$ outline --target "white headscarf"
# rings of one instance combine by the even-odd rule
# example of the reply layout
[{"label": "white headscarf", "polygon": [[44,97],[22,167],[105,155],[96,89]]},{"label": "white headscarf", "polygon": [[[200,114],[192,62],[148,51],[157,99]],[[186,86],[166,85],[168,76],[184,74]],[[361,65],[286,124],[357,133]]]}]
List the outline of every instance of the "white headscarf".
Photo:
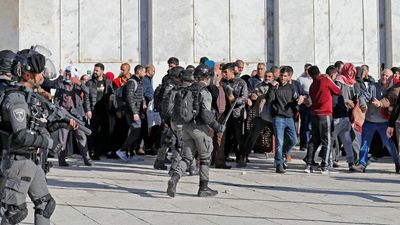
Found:
[{"label": "white headscarf", "polygon": [[77,69],[74,65],[70,64],[65,68],[64,73],[64,79],[66,76],[66,71],[70,71],[71,72],[71,76],[74,77],[80,78],[80,74],[79,74]]}]

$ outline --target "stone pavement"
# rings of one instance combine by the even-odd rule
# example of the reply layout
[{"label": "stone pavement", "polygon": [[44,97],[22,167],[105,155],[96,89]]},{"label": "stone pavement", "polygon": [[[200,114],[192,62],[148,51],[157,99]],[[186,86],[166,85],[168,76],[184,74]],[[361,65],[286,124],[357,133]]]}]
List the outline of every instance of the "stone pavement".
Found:
[{"label": "stone pavement", "polygon": [[[365,174],[347,172],[345,163],[341,163],[340,173],[324,175],[318,173],[308,174],[303,172],[304,164],[301,159],[305,152],[295,152],[287,173],[283,175],[274,173],[272,156],[267,159],[262,154],[254,155],[251,159],[252,163],[245,169],[220,170],[212,169],[210,186],[221,193],[215,198],[200,198],[196,196],[198,188],[198,176],[182,178],[177,190],[177,196],[173,199],[168,197],[165,192],[169,178],[166,171],[157,171],[152,168],[154,157],[146,156],[144,162],[136,163],[128,163],[117,160],[105,160],[96,162],[92,168],[83,167],[81,159],[74,157],[68,161],[73,165],[68,168],[53,168],[48,177],[50,191],[58,203],[55,213],[51,219],[53,224],[83,225],[102,224],[112,225],[135,224],[400,224],[400,175],[394,174],[394,166],[388,158],[372,164]],[[33,218],[32,204],[29,203],[29,217],[24,224],[32,224]]]}]

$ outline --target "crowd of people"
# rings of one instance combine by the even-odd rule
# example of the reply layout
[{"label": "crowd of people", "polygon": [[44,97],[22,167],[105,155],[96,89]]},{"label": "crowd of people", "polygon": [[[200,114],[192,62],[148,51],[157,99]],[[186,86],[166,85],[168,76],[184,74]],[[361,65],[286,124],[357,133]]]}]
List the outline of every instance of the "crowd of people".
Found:
[{"label": "crowd of people", "polygon": [[[306,64],[303,73],[295,80],[292,66],[273,66],[267,69],[265,63],[258,63],[256,69],[249,75],[243,73],[245,62],[238,60],[228,63],[217,63],[205,57],[200,58],[200,65],[181,66],[177,57],[170,57],[167,62],[169,69],[156,89],[152,82],[157,70],[153,65],[137,65],[132,69],[129,63],[121,63],[119,75],[115,77],[113,73],[106,72],[103,63],[94,64],[93,72],[82,74],[74,65],[68,65],[56,79],[45,78],[36,92],[64,108],[91,129],[91,136],[78,129],[61,128],[51,133],[51,137],[61,144],[62,150],[57,154],[59,166],[70,166],[65,159],[77,149],[82,156],[85,166],[92,166],[94,161],[104,157],[126,161],[143,161],[142,155],[155,155],[154,168],[158,170],[167,170],[170,163],[169,172],[171,179],[168,184],[168,194],[174,198],[177,184],[184,173],[200,175],[199,196],[214,196],[216,192],[208,187],[208,168],[230,169],[233,161],[240,169],[250,164],[249,155],[253,152],[274,152],[274,165],[277,173],[285,173],[289,166],[291,151],[297,144],[304,153],[305,172],[335,173],[341,156],[345,155],[349,172],[365,172],[369,162],[371,147],[383,152],[382,145],[391,156],[395,165],[395,172],[400,173],[398,146],[399,124],[396,124],[400,111],[399,85],[400,67],[382,68],[378,81],[369,74],[368,64],[357,67],[352,64],[339,61],[325,69],[323,74],[317,66]],[[9,82],[10,78],[3,74],[0,78],[2,83]],[[50,94],[50,89],[55,89],[56,93]]]},{"label": "crowd of people", "polygon": [[[210,84],[207,88],[212,97],[211,110],[215,120],[224,125],[224,132],[217,133],[214,129],[210,129],[213,146],[210,164],[216,168],[230,169],[228,162],[236,162],[236,167],[246,167],[249,162],[248,156],[263,138],[265,143],[258,147],[258,151],[274,151],[276,173],[285,173],[290,159],[290,152],[297,143],[305,154],[305,172],[310,173],[318,170],[324,173],[334,173],[341,155],[345,155],[350,172],[365,172],[368,165],[369,151],[375,132],[379,135],[379,140],[373,142],[382,143],[392,157],[395,164],[395,171],[399,173],[398,151],[395,127],[399,111],[397,102],[399,86],[400,68],[382,69],[379,80],[375,81],[369,74],[368,64],[357,67],[350,63],[337,62],[326,69],[325,73],[321,73],[319,67],[306,64],[303,73],[295,80],[293,68],[289,66],[274,66],[267,70],[265,63],[259,63],[251,75],[242,74],[245,64],[241,59],[231,63],[217,63],[203,56],[199,63],[210,70]],[[175,110],[173,115],[167,115],[168,110],[175,102],[169,99],[174,90],[192,85],[195,80],[193,76],[196,67],[192,65],[181,67],[177,58],[172,57],[167,61],[169,69],[155,90],[152,82],[156,68],[152,65],[136,65],[132,72],[129,63],[122,63],[120,73],[116,78],[111,72],[105,73],[104,65],[100,63],[95,64],[91,78],[86,74],[81,76],[75,67],[70,65],[65,69],[59,79],[42,83],[43,89],[56,87],[57,91],[54,97],[62,106],[78,115],[92,129],[92,135],[87,137],[80,131],[71,132],[65,129],[56,132],[56,136],[66,149],[70,149],[59,154],[59,166],[69,166],[64,157],[72,153],[75,145],[83,157],[85,165],[92,166],[92,160],[99,160],[101,156],[112,158],[119,158],[125,161],[143,161],[142,154],[157,155],[154,165],[154,169],[167,170],[166,163],[172,163],[166,156],[169,150],[176,159],[179,142],[171,119],[181,112]],[[200,167],[200,159],[197,153],[187,170],[191,174],[197,174]],[[320,147],[319,155],[318,161],[315,154]],[[68,136],[77,142],[68,141]]]},{"label": "crowd of people", "polygon": [[295,80],[292,66],[274,66],[267,70],[265,63],[259,63],[251,75],[242,74],[245,64],[242,60],[228,63],[217,63],[205,57],[200,58],[200,64],[182,67],[176,57],[169,58],[167,62],[169,68],[161,83],[154,90],[153,81],[156,71],[153,65],[136,65],[131,74],[131,66],[126,62],[120,66],[121,73],[116,77],[110,72],[105,73],[105,67],[100,62],[94,65],[93,73],[81,74],[75,66],[69,64],[55,80],[46,76],[46,58],[32,47],[15,53],[8,50],[0,51],[0,146],[2,150],[0,178],[2,224],[18,224],[27,217],[26,196],[30,197],[35,207],[35,224],[48,224],[57,204],[48,190],[45,176],[48,166],[46,160],[48,153],[58,157],[59,166],[69,166],[66,158],[77,149],[82,156],[84,166],[92,166],[94,160],[99,160],[103,157],[132,161],[143,161],[142,154],[157,155],[153,169],[169,171],[167,194],[175,198],[179,181],[184,175],[199,175],[198,197],[216,196],[219,192],[209,187],[209,168],[231,169],[229,162],[236,162],[236,167],[243,168],[250,164],[249,157],[252,151],[274,152],[274,165],[277,173],[284,174],[289,167],[291,151],[298,143],[300,150],[305,152],[304,161],[306,174],[319,171],[323,174],[335,173],[341,155],[345,155],[349,172],[365,172],[369,164],[371,149],[381,153],[388,152],[393,160],[396,173],[400,173],[398,146],[400,133],[399,117],[400,113],[400,67],[383,68],[377,81],[369,74],[368,64],[357,67],[350,63],[337,62],[327,67],[324,74],[316,65],[306,64],[303,73]]}]

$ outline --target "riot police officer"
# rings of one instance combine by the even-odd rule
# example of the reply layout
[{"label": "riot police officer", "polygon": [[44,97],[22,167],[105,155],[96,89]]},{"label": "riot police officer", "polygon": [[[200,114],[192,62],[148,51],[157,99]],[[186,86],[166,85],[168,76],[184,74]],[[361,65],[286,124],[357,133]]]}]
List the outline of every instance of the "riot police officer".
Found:
[{"label": "riot police officer", "polygon": [[9,50],[2,50],[4,51],[0,51],[0,95],[8,86],[12,79],[11,69],[11,65],[13,60],[15,56],[15,53]]},{"label": "riot police officer", "polygon": [[35,225],[41,225],[50,224],[50,217],[54,211],[56,203],[52,196],[49,193],[47,186],[44,172],[40,166],[35,164],[32,159],[38,148],[54,150],[58,151],[61,146],[51,139],[46,129],[39,126],[33,130],[31,124],[34,112],[30,108],[29,100],[32,93],[43,81],[42,72],[45,66],[45,60],[44,56],[32,50],[27,49],[18,52],[13,61],[11,69],[12,74],[17,78],[18,83],[7,90],[3,101],[1,105],[1,112],[2,116],[1,127],[11,134],[7,139],[3,138],[3,143],[6,147],[3,155],[2,166],[5,176],[5,185],[1,201],[2,213],[3,211],[1,225],[21,223],[26,217],[28,212],[26,202],[26,197],[28,193],[34,205],[35,213]]},{"label": "riot police officer", "polygon": [[[179,107],[177,111],[181,111],[181,113],[188,113],[183,115],[172,115],[175,116],[179,116],[182,118],[190,118],[188,114],[192,112],[192,119],[188,122],[186,119],[182,126],[177,126],[176,133],[182,133],[177,137],[181,136],[183,144],[180,154],[181,158],[177,167],[171,167],[170,175],[172,174],[171,178],[168,182],[167,194],[171,197],[175,197],[177,184],[179,180],[191,164],[194,156],[197,152],[199,154],[200,162],[200,169],[199,173],[200,179],[200,186],[198,192],[199,197],[215,196],[219,192],[208,187],[209,175],[209,169],[213,144],[210,132],[210,126],[217,132],[222,132],[225,130],[225,126],[218,123],[215,119],[215,117],[211,110],[212,96],[206,87],[210,84],[210,79],[212,72],[208,66],[204,65],[199,65],[194,72],[194,77],[196,81],[187,89],[193,93],[184,96],[194,96],[192,101],[187,100],[188,102],[192,102],[194,105],[186,108],[193,107],[193,110],[183,110],[178,103],[173,107]],[[175,100],[175,102],[184,101],[186,98]]]},{"label": "riot police officer", "polygon": [[[2,50],[4,51],[0,51],[0,105],[4,96],[4,92],[8,86],[9,86],[12,79],[11,69],[11,65],[13,60],[15,56],[15,53],[9,50]],[[2,192],[3,188],[3,173],[0,167],[0,193]],[[2,152],[3,146],[1,138],[0,139],[0,161],[1,163],[2,156]],[[6,136],[7,136],[7,132],[0,132],[0,137],[5,135]],[[1,111],[0,113],[0,122],[1,120]]]}]

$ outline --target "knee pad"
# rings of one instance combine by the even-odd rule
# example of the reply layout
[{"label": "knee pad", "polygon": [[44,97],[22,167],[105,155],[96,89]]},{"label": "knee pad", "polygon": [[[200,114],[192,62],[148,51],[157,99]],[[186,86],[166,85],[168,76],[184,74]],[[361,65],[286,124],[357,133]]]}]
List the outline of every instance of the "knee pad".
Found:
[{"label": "knee pad", "polygon": [[[42,215],[46,218],[49,219],[53,213],[55,209],[56,205],[56,203],[54,199],[50,194],[47,195],[34,201],[33,202],[35,206],[35,214]],[[38,208],[39,205],[43,205],[44,209]]]},{"label": "knee pad", "polygon": [[208,157],[204,159],[201,158],[200,161],[200,165],[210,166],[211,158],[212,157]]},{"label": "knee pad", "polygon": [[13,225],[16,224],[20,223],[27,217],[28,213],[26,203],[23,204],[19,206],[17,206],[11,205],[7,206],[6,212],[4,214],[5,219],[7,219],[8,223],[13,224]]}]

